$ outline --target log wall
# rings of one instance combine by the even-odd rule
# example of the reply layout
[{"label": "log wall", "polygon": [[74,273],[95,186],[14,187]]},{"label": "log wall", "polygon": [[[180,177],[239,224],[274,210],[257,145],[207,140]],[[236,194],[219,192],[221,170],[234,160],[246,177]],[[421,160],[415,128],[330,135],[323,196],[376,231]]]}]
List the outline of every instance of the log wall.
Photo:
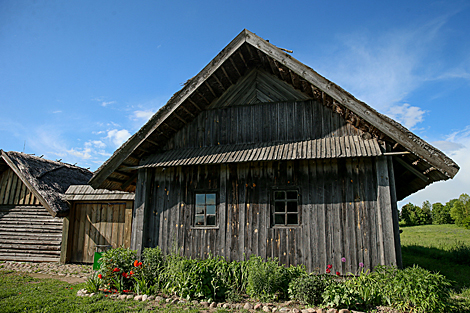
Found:
[{"label": "log wall", "polygon": [[[138,248],[138,244],[151,247],[158,246],[166,253],[177,250],[190,258],[205,258],[210,253],[223,256],[228,260],[240,260],[253,254],[266,258],[276,257],[286,265],[305,264],[310,271],[318,270],[322,273],[327,264],[333,264],[335,270],[342,272],[356,272],[361,261],[368,269],[380,264],[396,264],[395,247],[392,218],[388,185],[388,164],[377,158],[338,159],[290,161],[256,162],[239,164],[194,166],[140,170],[138,185],[145,186],[141,199],[136,196],[136,207],[141,209],[134,211],[136,225],[140,223],[143,234],[140,243],[137,236],[133,240],[133,248]],[[296,188],[299,192],[300,225],[290,227],[272,226],[272,191],[277,188]],[[195,191],[214,191],[218,192],[218,206],[217,227],[193,227]],[[346,257],[347,262],[342,264],[341,257]]]}]

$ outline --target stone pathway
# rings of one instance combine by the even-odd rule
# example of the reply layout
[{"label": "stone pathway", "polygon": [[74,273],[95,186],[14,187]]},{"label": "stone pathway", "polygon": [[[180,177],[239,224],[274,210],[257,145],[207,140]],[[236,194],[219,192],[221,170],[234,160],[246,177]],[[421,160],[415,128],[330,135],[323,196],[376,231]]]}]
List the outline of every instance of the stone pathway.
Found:
[{"label": "stone pathway", "polygon": [[20,262],[10,261],[0,261],[0,270],[10,270],[29,273],[34,274],[40,274],[50,276],[50,278],[56,278],[60,277],[67,278],[75,278],[74,281],[85,281],[93,272],[92,265],[71,264],[47,263]]}]

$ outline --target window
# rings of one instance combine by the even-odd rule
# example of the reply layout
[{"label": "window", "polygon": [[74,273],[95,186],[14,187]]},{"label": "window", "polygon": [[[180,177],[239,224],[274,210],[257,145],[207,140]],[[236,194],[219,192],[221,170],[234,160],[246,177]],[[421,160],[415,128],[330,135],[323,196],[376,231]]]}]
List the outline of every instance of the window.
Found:
[{"label": "window", "polygon": [[216,193],[197,193],[196,196],[195,214],[194,225],[197,226],[216,226]]},{"label": "window", "polygon": [[283,226],[292,225],[299,225],[298,196],[298,190],[274,190],[274,215],[273,219],[274,221],[273,225],[285,225]]}]

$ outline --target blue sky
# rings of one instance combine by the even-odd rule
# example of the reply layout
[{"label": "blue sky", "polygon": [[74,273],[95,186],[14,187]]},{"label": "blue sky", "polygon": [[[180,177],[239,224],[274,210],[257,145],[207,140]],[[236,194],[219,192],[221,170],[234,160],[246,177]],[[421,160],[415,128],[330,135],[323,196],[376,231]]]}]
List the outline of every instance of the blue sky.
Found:
[{"label": "blue sky", "polygon": [[48,1],[0,0],[0,148],[6,151],[22,151],[95,169],[111,155],[118,146],[141,127],[187,80],[195,75],[245,27],[275,45],[294,51],[293,56],[379,111],[395,118],[418,135],[443,151],[460,165],[461,169],[454,180],[434,184],[402,201],[420,204],[425,200],[446,202],[464,192],[470,193],[470,42],[470,3],[465,1],[290,1]]}]

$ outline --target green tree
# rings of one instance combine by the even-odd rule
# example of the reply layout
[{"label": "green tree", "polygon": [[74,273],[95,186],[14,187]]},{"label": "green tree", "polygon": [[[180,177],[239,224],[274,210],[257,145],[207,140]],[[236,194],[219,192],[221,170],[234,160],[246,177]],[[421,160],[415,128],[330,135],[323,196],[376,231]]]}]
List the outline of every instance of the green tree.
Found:
[{"label": "green tree", "polygon": [[470,228],[470,197],[469,195],[464,193],[465,194],[460,195],[458,201],[454,202],[454,204],[451,210],[450,211],[451,216],[455,221],[455,223],[459,226],[465,227],[466,228]]},{"label": "green tree", "polygon": [[422,208],[411,203],[407,203],[409,204],[404,205],[401,210],[400,219],[403,225],[405,226],[409,226],[422,225],[426,224],[429,219],[428,215],[424,212]]},{"label": "green tree", "polygon": [[423,202],[421,209],[421,215],[420,224],[418,225],[430,224],[432,223],[431,206],[432,208],[430,201],[427,200]]},{"label": "green tree", "polygon": [[449,224],[453,222],[453,221],[450,215],[450,208],[451,207],[445,206],[441,203],[437,202],[437,203],[432,204],[432,209],[431,213],[432,217],[432,224]]}]

